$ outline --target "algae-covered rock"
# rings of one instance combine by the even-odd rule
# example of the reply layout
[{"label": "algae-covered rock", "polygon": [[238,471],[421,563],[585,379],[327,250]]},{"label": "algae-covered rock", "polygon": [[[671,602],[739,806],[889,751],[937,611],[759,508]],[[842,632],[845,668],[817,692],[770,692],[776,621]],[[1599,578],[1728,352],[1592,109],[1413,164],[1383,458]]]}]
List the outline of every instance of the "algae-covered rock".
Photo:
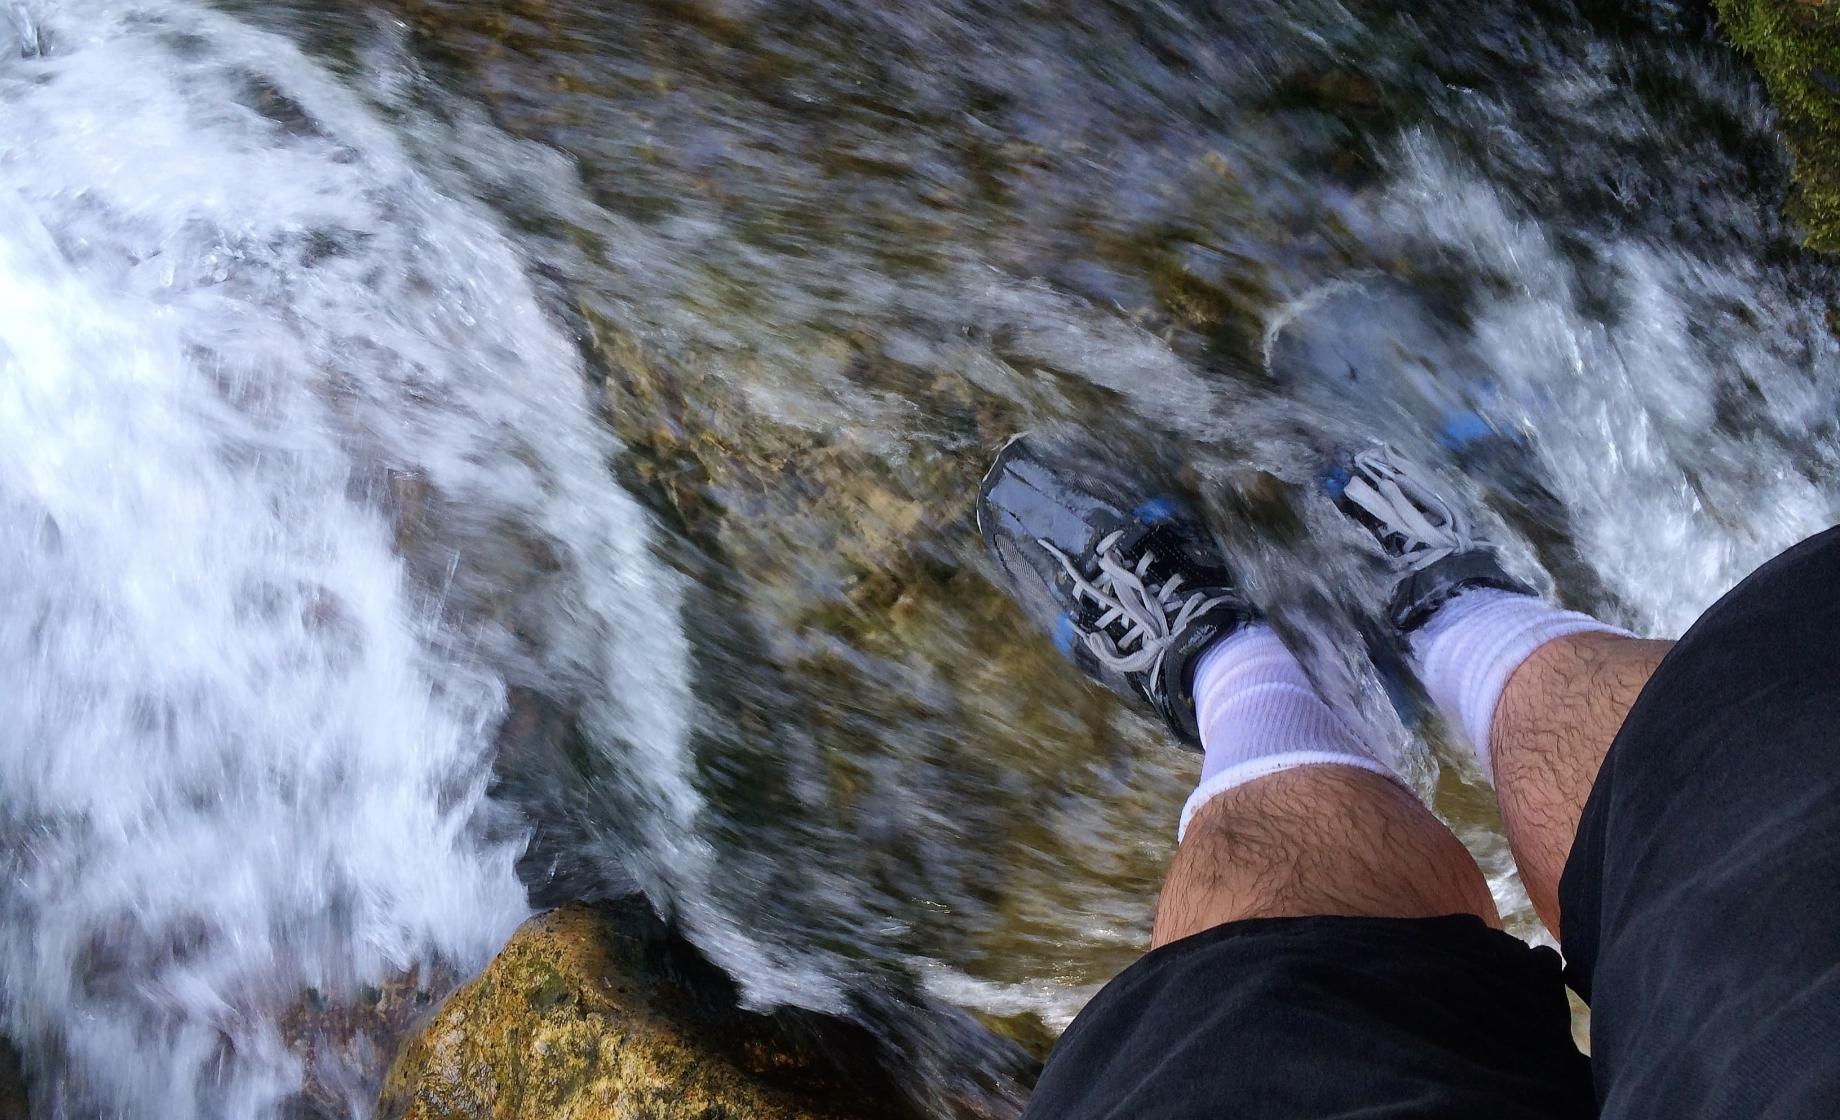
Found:
[{"label": "algae-covered rock", "polygon": [[1715,0],[1720,17],[1730,39],[1755,62],[1781,115],[1783,128],[1793,151],[1795,195],[1790,204],[1790,214],[1804,226],[1809,246],[1829,251],[1840,251],[1840,4],[1830,0]]},{"label": "algae-covered rock", "polygon": [[818,1040],[781,1018],[736,1011],[704,990],[706,968],[645,929],[657,923],[631,905],[622,912],[574,904],[526,922],[486,971],[447,1000],[405,1045],[385,1081],[379,1115],[390,1120],[820,1120],[900,1114],[872,1104],[874,1072],[853,1078],[831,1060],[840,1050],[835,1039]]}]

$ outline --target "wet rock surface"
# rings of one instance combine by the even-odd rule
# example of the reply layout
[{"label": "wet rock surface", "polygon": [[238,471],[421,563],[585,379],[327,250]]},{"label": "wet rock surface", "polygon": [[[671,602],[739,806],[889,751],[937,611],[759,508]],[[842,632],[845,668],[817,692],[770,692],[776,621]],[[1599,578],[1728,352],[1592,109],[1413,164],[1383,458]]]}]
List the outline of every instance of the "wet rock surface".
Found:
[{"label": "wet rock surface", "polygon": [[29,1120],[31,1114],[29,1106],[30,1102],[22,1059],[18,1049],[9,1041],[0,1038],[0,1120]]},{"label": "wet rock surface", "polygon": [[380,1115],[390,1120],[594,1120],[635,1117],[669,1120],[832,1120],[911,1115],[881,1069],[872,1038],[844,1022],[794,1013],[760,1015],[734,1009],[734,989],[706,962],[668,936],[641,902],[598,907],[574,904],[535,918],[522,928],[488,969],[445,1002],[409,1041],[392,1068],[382,1094]]}]

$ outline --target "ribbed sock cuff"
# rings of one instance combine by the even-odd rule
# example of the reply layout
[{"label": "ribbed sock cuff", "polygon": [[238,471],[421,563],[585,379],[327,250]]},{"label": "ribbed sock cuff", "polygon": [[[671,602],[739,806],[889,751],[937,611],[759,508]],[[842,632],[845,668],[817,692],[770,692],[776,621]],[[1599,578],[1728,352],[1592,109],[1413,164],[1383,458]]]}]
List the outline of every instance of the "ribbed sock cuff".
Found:
[{"label": "ribbed sock cuff", "polygon": [[1491,782],[1490,738],[1495,710],[1514,672],[1541,647],[1556,639],[1580,633],[1599,632],[1631,637],[1627,632],[1580,613],[1562,610],[1531,596],[1493,589],[1468,590],[1441,607],[1410,641],[1419,679],[1441,712],[1461,728]]},{"label": "ribbed sock cuff", "polygon": [[1195,678],[1197,711],[1205,752],[1201,782],[1182,810],[1178,836],[1185,835],[1189,823],[1203,804],[1227,791],[1274,773],[1309,765],[1345,765],[1392,776],[1392,771],[1377,759],[1316,692],[1301,665],[1269,626],[1255,624],[1243,628],[1212,647],[1198,663]]},{"label": "ribbed sock cuff", "polygon": [[1233,789],[1270,775],[1307,766],[1328,765],[1348,766],[1380,774],[1398,781],[1393,769],[1369,756],[1333,751],[1296,751],[1250,760],[1203,779],[1184,805],[1178,827],[1178,842],[1183,838],[1193,817],[1208,801]]}]

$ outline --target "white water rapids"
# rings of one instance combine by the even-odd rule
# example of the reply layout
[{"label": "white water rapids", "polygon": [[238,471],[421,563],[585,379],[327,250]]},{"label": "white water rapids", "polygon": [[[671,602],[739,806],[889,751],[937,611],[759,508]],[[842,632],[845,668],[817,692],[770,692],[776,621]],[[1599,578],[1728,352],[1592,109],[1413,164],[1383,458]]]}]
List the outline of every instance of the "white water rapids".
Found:
[{"label": "white water rapids", "polygon": [[[303,1078],[277,1022],[310,988],[337,999],[421,965],[477,970],[528,910],[513,868],[523,830],[485,802],[491,750],[510,682],[572,680],[598,699],[583,718],[643,751],[660,815],[681,828],[697,808],[682,774],[685,662],[672,582],[648,560],[646,518],[608,476],[614,440],[594,421],[577,351],[540,307],[522,262],[491,212],[433,187],[368,105],[284,40],[193,4],[37,2],[0,21],[0,663],[0,816],[8,871],[0,888],[0,982],[8,1034],[67,1068],[68,1108],[159,1119],[272,1115]],[[499,586],[536,554],[550,572],[515,601]]]}]

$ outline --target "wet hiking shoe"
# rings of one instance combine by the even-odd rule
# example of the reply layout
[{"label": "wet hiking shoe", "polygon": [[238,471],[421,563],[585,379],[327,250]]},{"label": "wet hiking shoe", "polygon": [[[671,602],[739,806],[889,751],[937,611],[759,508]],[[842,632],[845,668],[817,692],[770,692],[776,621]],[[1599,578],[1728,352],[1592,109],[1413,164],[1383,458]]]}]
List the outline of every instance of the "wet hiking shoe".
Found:
[{"label": "wet hiking shoe", "polygon": [[1191,677],[1199,652],[1256,615],[1236,586],[1215,538],[1183,503],[1119,476],[1102,461],[1073,452],[1048,457],[1027,437],[1017,437],[1002,450],[980,487],[977,514],[980,531],[1018,601],[1053,633],[1058,647],[1089,674],[1121,694],[1146,700],[1184,744],[1200,747]]},{"label": "wet hiking shoe", "polygon": [[1445,497],[1435,477],[1382,444],[1343,454],[1324,480],[1325,488],[1340,510],[1371,533],[1383,549],[1400,567],[1400,578],[1388,607],[1388,618],[1401,632],[1416,629],[1440,606],[1464,589],[1482,586],[1533,595],[1533,590],[1505,572],[1492,545],[1478,538],[1463,507]]}]

